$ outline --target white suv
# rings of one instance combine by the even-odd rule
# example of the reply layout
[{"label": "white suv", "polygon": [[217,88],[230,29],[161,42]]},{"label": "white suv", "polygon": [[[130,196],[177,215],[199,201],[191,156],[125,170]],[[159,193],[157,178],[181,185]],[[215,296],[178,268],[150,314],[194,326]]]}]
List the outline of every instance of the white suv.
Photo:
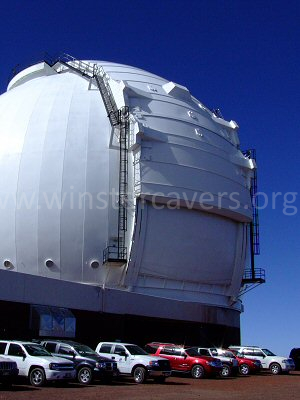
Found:
[{"label": "white suv", "polygon": [[269,350],[265,348],[261,348],[257,346],[229,346],[229,349],[237,350],[246,357],[252,359],[257,359],[261,361],[262,367],[264,370],[268,369],[272,374],[277,375],[284,372],[294,371],[295,367],[294,361],[290,358],[279,356],[276,355]]},{"label": "white suv", "polygon": [[74,367],[74,363],[59,357],[53,357],[45,348],[38,344],[30,342],[16,341],[8,341],[0,340],[0,354],[7,356],[12,360],[16,362],[19,370],[19,376],[24,376],[29,378],[31,385],[36,386],[42,386],[46,380],[57,380],[66,379],[70,380],[75,378],[76,374]]},{"label": "white suv", "polygon": [[102,356],[109,357],[114,360],[117,361],[120,374],[124,374],[133,376],[136,383],[143,383],[148,377],[152,377],[159,382],[164,382],[165,378],[171,375],[171,369],[170,362],[164,358],[155,356],[150,356],[148,353],[138,346],[134,344],[114,342],[100,342],[96,348],[96,352]]}]

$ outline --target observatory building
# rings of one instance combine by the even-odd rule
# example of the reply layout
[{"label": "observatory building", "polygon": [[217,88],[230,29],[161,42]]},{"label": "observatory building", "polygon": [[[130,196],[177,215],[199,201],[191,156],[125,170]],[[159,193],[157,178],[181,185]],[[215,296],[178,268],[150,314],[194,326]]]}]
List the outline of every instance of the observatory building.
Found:
[{"label": "observatory building", "polygon": [[80,61],[66,55],[53,61],[43,61],[20,72],[10,81],[7,92],[0,96],[0,312],[0,338],[50,336],[73,337],[90,343],[117,338],[143,344],[150,339],[193,344],[226,344],[239,342],[242,305],[239,296],[242,285],[253,227],[251,191],[256,165],[250,153],[245,155],[240,149],[237,122],[224,120],[220,112],[210,110],[192,95],[187,88],[135,67],[102,61]]}]

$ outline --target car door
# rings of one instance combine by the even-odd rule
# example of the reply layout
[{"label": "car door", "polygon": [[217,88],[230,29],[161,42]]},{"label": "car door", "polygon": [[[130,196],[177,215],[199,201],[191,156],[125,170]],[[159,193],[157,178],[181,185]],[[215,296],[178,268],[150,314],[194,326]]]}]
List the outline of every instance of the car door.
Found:
[{"label": "car door", "polygon": [[187,371],[189,368],[188,364],[186,361],[187,357],[185,353],[181,348],[177,348],[169,346],[165,346],[165,347],[161,349],[159,356],[166,358],[170,361],[171,366],[172,370],[181,371]]},{"label": "car door", "polygon": [[262,365],[262,368],[266,369],[268,366],[265,357],[264,353],[261,350],[257,349],[243,349],[242,354],[247,358],[249,358],[253,360],[256,359],[260,361]]},{"label": "car door", "polygon": [[[130,356],[123,345],[115,345],[113,349],[112,350],[111,358],[117,362],[120,373],[130,373],[131,371],[130,366],[130,362],[129,358]],[[127,354],[127,356],[124,355]]]},{"label": "car door", "polygon": [[165,358],[169,360],[171,367],[172,370],[177,370],[177,361],[174,349],[174,347],[166,346],[164,346],[164,347],[160,349],[159,356]]},{"label": "car door", "polygon": [[76,360],[75,353],[71,346],[64,344],[59,344],[57,350],[56,348],[57,353],[55,353],[55,356],[61,357],[66,359],[75,363],[75,367],[77,365]]},{"label": "car door", "polygon": [[267,369],[269,367],[268,362],[268,357],[266,357],[264,353],[260,350],[258,349],[253,351],[253,359],[256,359],[260,361],[262,365],[262,368]]},{"label": "car door", "polygon": [[176,366],[176,370],[184,372],[184,371],[188,371],[190,369],[189,365],[187,361],[188,356],[183,349],[176,349],[175,347],[174,352],[174,354]]},{"label": "car door", "polygon": [[21,345],[13,343],[9,343],[8,349],[7,350],[7,354],[9,358],[16,362],[19,370],[19,375],[22,376],[27,376],[28,374],[28,357]]}]

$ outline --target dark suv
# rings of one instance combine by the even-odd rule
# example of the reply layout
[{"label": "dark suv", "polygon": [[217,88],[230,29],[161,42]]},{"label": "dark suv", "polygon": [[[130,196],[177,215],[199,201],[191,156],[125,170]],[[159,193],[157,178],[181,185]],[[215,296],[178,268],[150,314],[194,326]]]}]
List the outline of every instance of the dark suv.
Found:
[{"label": "dark suv", "polygon": [[108,358],[100,356],[88,346],[73,341],[63,340],[56,340],[48,339],[40,342],[51,354],[68,359],[74,362],[77,373],[77,379],[79,383],[87,385],[91,383],[93,379],[103,379],[106,381],[111,381],[113,377],[117,377],[119,373],[116,362]]},{"label": "dark suv", "polygon": [[300,370],[300,348],[293,348],[290,353],[289,358],[292,358],[294,362],[296,371],[297,370]]}]

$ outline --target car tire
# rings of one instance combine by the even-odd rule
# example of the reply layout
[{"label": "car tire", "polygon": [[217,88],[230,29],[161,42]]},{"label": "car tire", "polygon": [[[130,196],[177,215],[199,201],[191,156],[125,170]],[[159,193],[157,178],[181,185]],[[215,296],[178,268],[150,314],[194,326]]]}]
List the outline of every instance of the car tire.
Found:
[{"label": "car tire", "polygon": [[139,366],[135,368],[133,372],[133,376],[135,383],[136,383],[140,384],[145,382],[146,378],[146,369],[144,367],[140,366]]},{"label": "car tire", "polygon": [[227,377],[231,375],[231,369],[229,365],[225,364],[224,364],[220,374],[223,377]]},{"label": "car tire", "polygon": [[200,365],[194,365],[191,371],[191,374],[194,379],[199,379],[203,378],[205,373],[204,368]]},{"label": "car tire", "polygon": [[77,378],[78,382],[85,385],[89,385],[92,381],[92,372],[91,368],[87,367],[82,367],[78,370],[77,374]]},{"label": "car tire", "polygon": [[248,365],[246,364],[241,364],[239,367],[239,372],[240,374],[246,376],[244,375],[249,375],[250,373],[250,369]]},{"label": "car tire", "polygon": [[43,369],[44,368],[36,367],[32,369],[29,374],[29,380],[31,385],[35,387],[40,387],[44,385],[45,383],[45,373]]},{"label": "car tire", "polygon": [[277,363],[272,363],[270,366],[270,371],[273,375],[277,375],[281,373],[281,366]]}]

